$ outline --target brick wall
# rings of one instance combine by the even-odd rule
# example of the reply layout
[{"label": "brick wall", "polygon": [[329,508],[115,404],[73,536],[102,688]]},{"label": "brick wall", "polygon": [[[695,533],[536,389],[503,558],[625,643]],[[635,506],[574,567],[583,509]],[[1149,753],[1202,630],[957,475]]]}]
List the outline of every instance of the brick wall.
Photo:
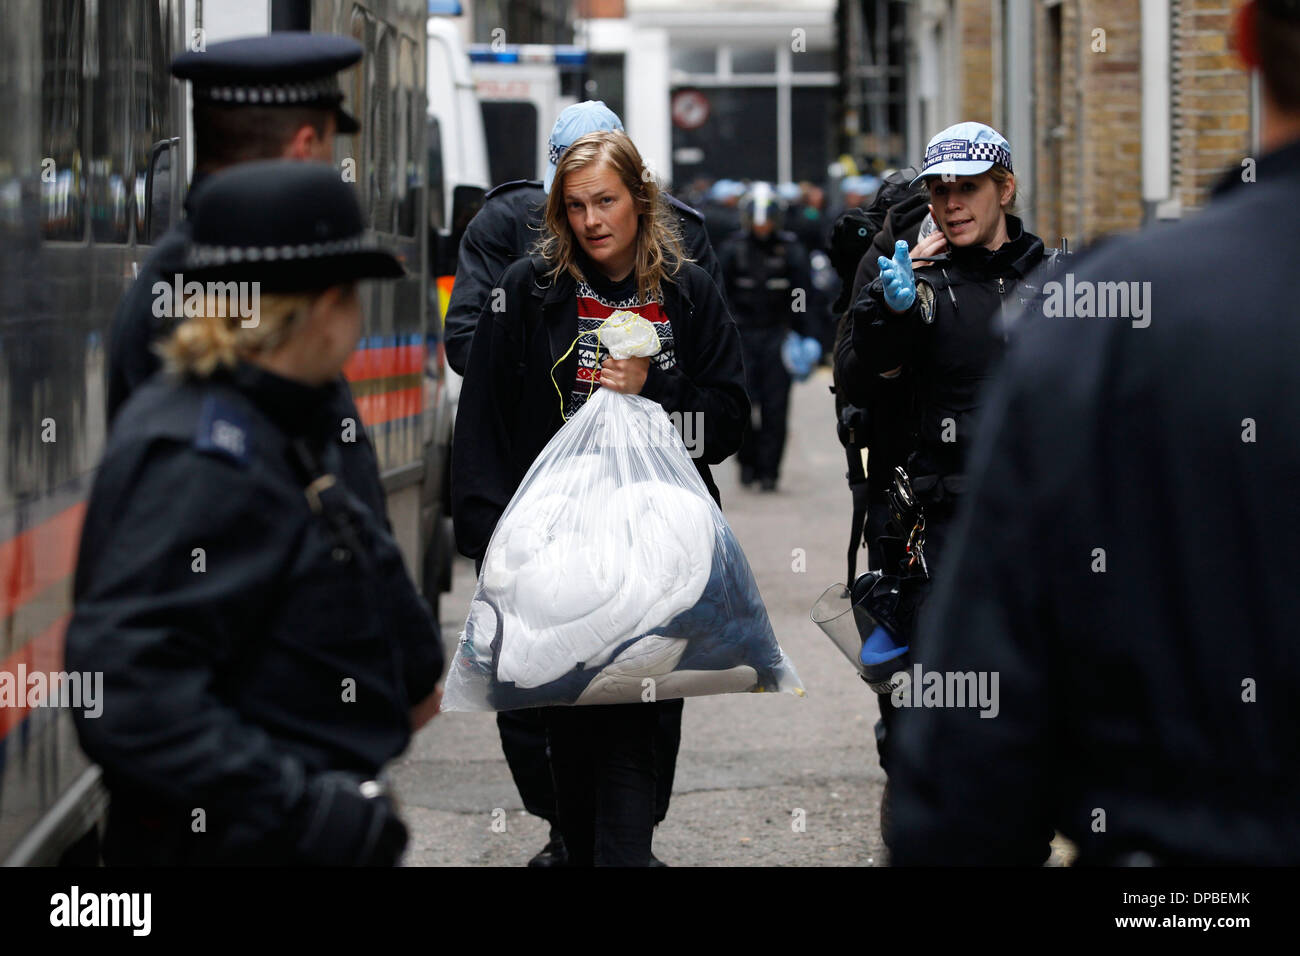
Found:
[{"label": "brick wall", "polygon": [[1175,75],[1174,94],[1182,122],[1175,132],[1177,149],[1174,186],[1185,208],[1203,206],[1210,187],[1227,168],[1239,166],[1241,158],[1251,153],[1251,101],[1249,76],[1234,53],[1228,48],[1231,19],[1244,0],[1176,0],[1172,31],[1174,51],[1171,64]]},{"label": "brick wall", "polygon": [[[1141,165],[1141,21],[1139,0],[1064,0],[1055,10],[1039,3],[1035,10],[1035,194],[1032,199],[1038,232],[1052,245],[1064,234],[1076,245],[1109,233],[1136,229],[1143,221]],[[1171,184],[1186,214],[1205,204],[1209,188],[1223,172],[1251,151],[1251,104],[1249,77],[1229,48],[1230,18],[1244,0],[1171,0]],[[1094,50],[1096,28],[1105,30],[1105,51]],[[987,84],[977,65],[971,77],[973,85]],[[980,50],[973,50],[967,62],[980,64]]]},{"label": "brick wall", "polygon": [[956,9],[959,20],[962,72],[959,83],[960,121],[973,121],[993,125],[994,71],[993,47],[995,6],[993,0],[957,0]]}]

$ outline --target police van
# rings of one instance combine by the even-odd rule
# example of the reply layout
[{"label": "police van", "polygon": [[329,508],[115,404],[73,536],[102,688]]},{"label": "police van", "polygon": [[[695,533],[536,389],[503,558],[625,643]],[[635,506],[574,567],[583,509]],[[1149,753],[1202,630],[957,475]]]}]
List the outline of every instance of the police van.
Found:
[{"label": "police van", "polygon": [[[484,187],[482,148],[463,164],[442,151],[443,193],[432,217],[429,206],[429,37],[426,7],[410,0],[62,0],[58,4],[23,0],[15,20],[32,41],[9,45],[0,83],[8,134],[0,144],[0,334],[0,436],[0,675],[0,768],[0,865],[96,861],[96,830],[106,804],[98,772],[80,751],[68,710],[25,691],[38,685],[66,690],[71,675],[61,675],[64,634],[72,614],[72,584],[85,504],[105,442],[106,339],[115,307],[158,238],[179,218],[193,160],[189,86],[169,76],[169,61],[181,51],[231,38],[291,28],[353,37],[363,46],[363,61],[339,76],[346,110],[362,122],[361,133],[337,138],[335,163],[353,173],[369,237],[396,251],[407,267],[405,279],[362,286],[365,327],[345,373],[376,451],[394,532],[413,577],[434,606],[447,581],[451,555],[446,516],[450,423],[441,325],[431,307],[429,253],[457,213],[457,184]],[[466,64],[461,60],[456,75],[466,122],[435,111],[444,145],[473,127]]]},{"label": "police van", "polygon": [[549,134],[560,111],[582,99],[587,70],[587,51],[580,47],[559,45],[511,45],[491,43],[470,45],[469,53],[476,90],[481,103],[489,154],[492,185],[519,179],[542,180],[547,167]]}]

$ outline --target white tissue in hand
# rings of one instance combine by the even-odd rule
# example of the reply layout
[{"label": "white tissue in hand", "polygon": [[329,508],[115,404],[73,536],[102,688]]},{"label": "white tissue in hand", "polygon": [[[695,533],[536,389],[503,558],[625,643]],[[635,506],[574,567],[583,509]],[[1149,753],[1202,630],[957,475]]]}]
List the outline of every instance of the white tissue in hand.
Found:
[{"label": "white tissue in hand", "polygon": [[641,315],[625,310],[615,310],[599,329],[599,340],[602,347],[615,359],[621,360],[633,357],[649,357],[659,353],[661,346],[657,331],[653,323]]}]

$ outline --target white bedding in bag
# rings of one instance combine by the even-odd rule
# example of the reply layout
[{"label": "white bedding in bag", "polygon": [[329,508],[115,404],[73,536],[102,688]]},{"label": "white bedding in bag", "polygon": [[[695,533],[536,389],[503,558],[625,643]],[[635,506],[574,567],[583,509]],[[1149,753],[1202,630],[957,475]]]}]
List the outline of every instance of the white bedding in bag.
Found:
[{"label": "white bedding in bag", "polygon": [[[614,490],[611,481],[598,479],[599,461],[574,465],[591,471],[586,477],[552,475],[535,483],[498,528],[483,569],[484,596],[502,613],[503,637],[496,678],[528,689],[553,681],[581,665],[590,669],[604,665],[618,645],[658,627],[697,603],[711,575],[714,527],[710,506],[699,495],[660,481],[641,481]],[[552,532],[556,524],[573,529],[573,509],[586,509],[580,532]],[[657,673],[670,671],[675,659]]]},{"label": "white bedding in bag", "polygon": [[[621,652],[616,663],[609,660],[619,645],[661,626],[698,602],[710,577],[716,531],[710,501],[668,481],[644,480],[617,485],[611,476],[627,472],[616,448],[630,437],[622,432],[607,435],[608,443],[597,453],[576,456],[527,483],[498,526],[486,555],[481,582],[483,597],[501,612],[502,640],[496,678],[523,688],[533,688],[555,680],[579,667],[590,669],[609,665],[592,694],[602,697],[623,681],[666,674],[680,660],[686,641],[649,636]],[[619,309],[600,328],[601,343],[613,357],[651,356],[661,350],[657,330],[646,318]],[[489,606],[476,600],[476,653],[488,660],[495,629],[482,634],[478,623],[496,624]]]}]

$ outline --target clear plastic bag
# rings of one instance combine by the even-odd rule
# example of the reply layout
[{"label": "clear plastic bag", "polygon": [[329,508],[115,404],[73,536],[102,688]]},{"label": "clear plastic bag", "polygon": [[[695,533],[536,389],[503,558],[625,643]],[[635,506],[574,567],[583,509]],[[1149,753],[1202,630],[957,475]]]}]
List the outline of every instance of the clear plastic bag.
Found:
[{"label": "clear plastic bag", "polygon": [[557,704],[608,704],[738,692],[804,692],[793,666],[778,644],[750,567],[730,527],[704,485],[673,422],[657,402],[596,387],[592,396],[541,451],[503,514],[488,545],[470,612],[445,686],[444,710],[503,710]]}]

